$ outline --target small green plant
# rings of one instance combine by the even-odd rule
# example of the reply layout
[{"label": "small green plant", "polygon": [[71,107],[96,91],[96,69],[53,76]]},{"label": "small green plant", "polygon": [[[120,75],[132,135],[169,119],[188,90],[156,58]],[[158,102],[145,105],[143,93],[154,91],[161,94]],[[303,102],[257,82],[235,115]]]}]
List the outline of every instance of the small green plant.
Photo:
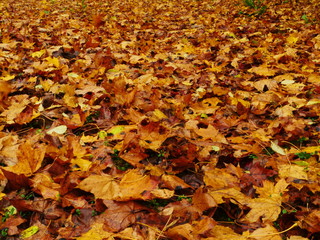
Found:
[{"label": "small green plant", "polygon": [[34,199],[34,193],[32,192],[25,194],[20,194],[20,197],[24,198],[26,200],[30,200]]},{"label": "small green plant", "polygon": [[181,201],[181,200],[185,199],[189,202],[193,201],[192,200],[192,198],[184,195],[178,195],[177,197],[177,201]]},{"label": "small green plant", "polygon": [[80,216],[81,214],[81,210],[79,209],[75,209],[75,213],[74,211],[75,215]]},{"label": "small green plant", "polygon": [[92,217],[99,215],[99,212],[95,211],[97,210],[92,210],[92,215],[91,213]]},{"label": "small green plant", "polygon": [[267,6],[263,4],[264,0],[243,0],[244,5],[252,9],[256,10],[256,11],[250,14],[248,14],[241,12],[239,13],[244,14],[250,16],[259,16],[265,13]]},{"label": "small green plant", "polygon": [[275,153],[274,149],[273,151],[271,147],[266,147],[263,151],[264,154],[270,156],[274,154],[275,154]]},{"label": "small green plant", "polygon": [[259,0],[244,0],[244,4],[249,7],[254,9],[258,9],[261,8],[262,4],[263,1]]},{"label": "small green plant", "polygon": [[151,208],[156,209],[154,210],[159,211],[159,208],[162,207],[166,206],[169,202],[169,200],[163,199],[154,199],[147,201],[147,204],[146,205]]},{"label": "small green plant", "polygon": [[157,156],[160,158],[161,158],[165,157],[166,153],[166,151],[164,150],[160,150]]},{"label": "small green plant", "polygon": [[13,206],[8,206],[10,207],[5,208],[5,212],[3,217],[2,217],[1,221],[4,222],[11,216],[17,213],[17,209]]},{"label": "small green plant", "polygon": [[249,157],[251,159],[257,159],[258,157],[254,154],[250,154]]},{"label": "small green plant", "polygon": [[302,137],[297,140],[300,144],[302,144],[310,139],[307,137]]},{"label": "small green plant", "polygon": [[100,112],[98,111],[97,111],[93,113],[88,116],[87,117],[85,123],[85,124],[94,122],[94,119],[98,118],[100,116]]},{"label": "small green plant", "polygon": [[127,171],[125,170],[129,169],[134,167],[129,163],[124,160],[120,157],[119,156],[119,151],[115,149],[113,154],[111,154],[111,156],[112,160],[116,167],[118,169],[122,171]]},{"label": "small green plant", "polygon": [[307,14],[306,16],[305,14],[301,16],[301,19],[305,21],[305,23],[309,23],[310,22],[307,16]]},{"label": "small green plant", "polygon": [[1,233],[1,240],[2,238],[3,237],[7,237],[8,235],[8,228],[3,228],[5,229],[1,229],[0,235]]},{"label": "small green plant", "polygon": [[297,212],[297,210],[295,209],[292,210],[282,209],[282,214],[288,214]]},{"label": "small green plant", "polygon": [[82,10],[83,10],[87,8],[87,4],[86,4],[85,0],[81,0],[81,6]]},{"label": "small green plant", "polygon": [[309,159],[313,154],[314,156],[314,153],[300,152],[299,153],[295,153],[296,157],[297,156],[302,160],[304,160]]}]

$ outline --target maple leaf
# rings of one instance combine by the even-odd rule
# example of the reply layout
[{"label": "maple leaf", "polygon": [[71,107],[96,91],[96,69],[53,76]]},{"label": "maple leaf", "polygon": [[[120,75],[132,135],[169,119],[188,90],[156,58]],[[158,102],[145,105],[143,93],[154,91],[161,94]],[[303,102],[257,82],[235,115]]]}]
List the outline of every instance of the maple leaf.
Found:
[{"label": "maple leaf", "polygon": [[[218,168],[212,169],[204,168],[205,175],[204,177],[204,181],[207,186],[210,186],[211,189],[216,190],[220,189],[224,189],[228,187],[234,187],[238,186],[239,182],[239,179],[231,174],[222,169],[216,169]],[[220,177],[215,177],[218,176]]]},{"label": "maple leaf", "polygon": [[15,165],[7,167],[2,168],[13,173],[20,174],[22,174],[26,176],[30,176],[34,173],[40,168],[46,152],[46,148],[45,144],[34,144],[34,140],[28,139],[28,140],[20,145],[19,146],[19,152],[17,153],[17,157],[18,161]]},{"label": "maple leaf", "polygon": [[113,199],[121,197],[121,195],[120,188],[118,183],[112,176],[108,175],[92,175],[80,182],[81,183],[77,186],[82,190],[90,192],[94,194],[96,198],[107,199]]},{"label": "maple leaf", "polygon": [[196,120],[189,120],[186,124],[186,129],[190,129],[192,130],[199,136],[204,140],[208,140],[209,139],[213,141],[214,142],[224,143],[226,144],[228,143],[224,136],[213,126],[212,125],[208,125],[207,128],[199,128],[198,126],[199,122]]},{"label": "maple leaf", "polygon": [[16,118],[18,118],[21,113],[26,107],[30,102],[29,97],[28,95],[17,95],[19,96],[15,96],[9,99],[7,99],[11,101],[11,105],[4,111],[0,114],[0,117],[4,117],[5,121],[9,124],[11,124],[15,123]]},{"label": "maple leaf", "polygon": [[[210,232],[211,238],[215,239],[216,240],[235,239],[233,240],[244,240],[248,239],[246,232],[245,231],[243,235],[241,235],[237,233],[233,230],[231,228],[219,225],[215,225]],[[210,237],[209,238],[210,240]]]},{"label": "maple leaf", "polygon": [[152,179],[149,175],[142,175],[138,169],[131,169],[133,170],[128,170],[119,183],[112,176],[108,175],[101,176],[97,175],[92,175],[83,180],[78,186],[80,189],[91,192],[98,198],[110,200],[126,201],[132,199],[151,199],[156,197],[161,198],[169,198],[173,196],[173,191],[169,191],[165,189],[157,189],[158,183],[157,181]]},{"label": "maple leaf", "polygon": [[114,236],[114,233],[105,231],[104,228],[104,224],[102,223],[95,223],[91,225],[91,229],[87,232],[83,234],[79,237],[76,239],[81,240],[94,240],[92,239],[98,240],[102,240],[107,238],[108,239],[113,236]]},{"label": "maple leaf", "polygon": [[302,220],[299,224],[302,228],[306,229],[310,232],[315,233],[315,232],[319,232],[320,226],[320,211],[318,210],[314,210],[311,212],[305,217],[298,216],[299,219]]},{"label": "maple leaf", "polygon": [[269,224],[266,225],[268,226],[261,228],[257,229],[250,234],[249,237],[255,239],[260,240],[258,239],[269,240],[280,240],[282,239],[280,235],[277,230],[272,226]]},{"label": "maple leaf", "polygon": [[18,160],[17,158],[17,154],[19,146],[18,141],[18,136],[16,135],[8,134],[10,135],[5,134],[1,134],[0,143],[0,156],[1,162],[7,166],[12,166],[16,164],[17,164]]},{"label": "maple leaf", "polygon": [[205,192],[203,188],[198,188],[194,194],[193,195],[192,202],[193,206],[197,208],[201,211],[204,211],[210,208],[218,206],[217,205],[217,204],[213,197],[209,194],[210,193]]},{"label": "maple leaf", "polygon": [[199,240],[203,237],[211,236],[208,233],[210,232],[212,228],[216,225],[215,221],[211,218],[207,217],[204,217],[203,219],[199,221],[195,221],[190,224],[189,223],[177,226],[171,228],[167,231],[167,235],[172,238],[182,238],[190,240],[196,239],[200,239]]},{"label": "maple leaf", "polygon": [[170,135],[169,131],[160,124],[161,123],[155,122],[150,122],[150,123],[144,126],[140,126],[139,130],[140,136],[140,145],[145,148],[151,149],[155,151],[159,149],[161,145]]},{"label": "maple leaf", "polygon": [[276,73],[276,71],[267,67],[268,66],[261,66],[257,67],[254,67],[248,70],[250,72],[255,73],[259,75],[266,76],[274,76]]},{"label": "maple leaf", "polygon": [[54,183],[51,177],[48,173],[38,173],[34,175],[32,186],[38,190],[39,190],[41,194],[44,198],[45,199],[49,198],[54,200],[58,200],[60,199],[60,195],[59,188],[60,190],[60,185],[56,183]]},{"label": "maple leaf", "polygon": [[104,203],[108,208],[102,215],[100,215],[96,222],[102,222],[104,225],[104,229],[111,232],[117,232],[124,229],[135,222],[149,211],[149,209],[134,202],[130,201],[124,203],[112,201],[105,200]]},{"label": "maple leaf", "polygon": [[257,193],[260,194],[259,198],[253,199],[249,201],[246,205],[252,209],[249,212],[242,220],[243,221],[252,223],[257,222],[261,218],[262,222],[272,222],[276,220],[281,212],[281,205],[283,197],[283,193],[285,192],[288,185],[284,179],[280,179],[274,186],[272,182],[264,181],[264,187],[254,187],[257,189]]}]

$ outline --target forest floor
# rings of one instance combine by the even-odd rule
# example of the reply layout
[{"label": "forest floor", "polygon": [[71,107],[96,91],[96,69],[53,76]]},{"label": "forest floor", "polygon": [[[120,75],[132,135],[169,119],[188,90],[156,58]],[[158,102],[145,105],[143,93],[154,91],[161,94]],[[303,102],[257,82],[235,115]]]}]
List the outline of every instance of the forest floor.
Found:
[{"label": "forest floor", "polygon": [[320,29],[319,0],[298,1],[280,0],[260,1],[256,0],[103,0],[0,0],[0,238],[43,240],[63,239],[94,240],[112,239],[157,240],[173,239],[178,240],[256,240],[287,240],[320,239],[320,161]]}]

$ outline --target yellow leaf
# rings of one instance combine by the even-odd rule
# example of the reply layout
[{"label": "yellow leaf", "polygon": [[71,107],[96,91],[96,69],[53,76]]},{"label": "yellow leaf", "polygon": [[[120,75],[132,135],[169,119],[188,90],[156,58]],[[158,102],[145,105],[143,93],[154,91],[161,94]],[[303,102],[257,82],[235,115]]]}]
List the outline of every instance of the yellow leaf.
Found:
[{"label": "yellow leaf", "polygon": [[17,174],[23,174],[26,176],[30,176],[40,168],[46,151],[46,145],[42,144],[34,144],[32,140],[27,140],[27,141],[20,145],[18,149],[17,158],[18,158],[18,162],[16,165],[8,167],[2,167],[6,170]]},{"label": "yellow leaf", "polygon": [[286,105],[282,107],[278,107],[275,111],[274,114],[280,117],[293,117],[293,111],[294,111],[297,109],[293,107],[288,105]]},{"label": "yellow leaf", "polygon": [[9,74],[7,75],[0,78],[0,79],[4,81],[9,81],[15,78],[15,75],[11,75]]},{"label": "yellow leaf", "polygon": [[157,109],[156,108],[153,112],[153,113],[155,116],[155,117],[159,119],[159,120],[168,118],[161,110]]},{"label": "yellow leaf", "polygon": [[[157,181],[151,179],[150,175],[145,175],[147,174],[142,175],[139,169],[133,169],[127,171],[120,183],[120,188],[122,192],[121,200],[138,199],[147,199],[149,196],[146,194],[152,190],[157,189],[157,185],[158,185]],[[145,197],[143,194],[144,192],[146,195]]]},{"label": "yellow leaf", "polygon": [[[206,186],[210,186],[213,190],[223,189],[227,187],[231,187],[236,186],[239,179],[235,176],[227,172],[223,169],[220,169],[216,168],[212,169],[206,168],[204,167],[203,169],[205,174],[204,179]],[[218,178],[215,176],[219,176]]]},{"label": "yellow leaf", "polygon": [[87,171],[91,168],[92,164],[92,162],[88,160],[80,158],[75,158],[77,159],[73,159],[72,158],[71,163],[77,165],[78,167],[73,169],[74,171],[76,170]]},{"label": "yellow leaf", "polygon": [[318,99],[312,99],[309,101],[308,102],[306,105],[307,106],[316,104],[320,104],[320,100]]},{"label": "yellow leaf", "polygon": [[[233,240],[247,240],[249,239],[245,236],[242,236],[235,232],[231,228],[219,225],[217,225],[213,227],[213,228],[210,232],[212,236],[214,236],[213,238],[209,237],[208,239],[215,240],[224,240],[228,239]],[[245,234],[246,232],[242,233]]]},{"label": "yellow leaf", "polygon": [[116,140],[120,140],[123,139],[126,133],[132,130],[137,129],[137,126],[135,125],[120,125],[110,128],[107,132],[107,134],[111,134],[113,136],[107,136],[109,137],[108,139]]},{"label": "yellow leaf", "polygon": [[279,233],[274,227],[269,224],[267,224],[266,227],[262,228],[259,228],[254,231],[249,235],[250,239],[252,238],[258,240],[282,240],[282,238]]},{"label": "yellow leaf", "polygon": [[79,183],[78,188],[82,189],[82,190],[90,192],[94,194],[96,198],[111,200],[121,197],[121,190],[119,186],[119,184],[112,176],[108,175],[91,175]]},{"label": "yellow leaf", "polygon": [[320,152],[320,146],[315,146],[311,147],[306,147],[302,149],[301,148],[301,152],[311,153]]},{"label": "yellow leaf", "polygon": [[32,57],[36,57],[40,58],[42,55],[46,53],[46,50],[45,49],[35,52],[34,51],[31,55]]},{"label": "yellow leaf", "polygon": [[288,36],[286,40],[289,45],[293,45],[299,40],[299,36],[298,38],[296,33],[291,34],[289,37]]},{"label": "yellow leaf", "polygon": [[226,199],[227,198],[231,199],[235,199],[238,203],[244,204],[248,202],[250,199],[244,194],[239,190],[235,188],[225,188],[223,189],[211,191],[208,192],[209,194],[214,200],[217,204],[225,203]]},{"label": "yellow leaf", "polygon": [[60,66],[60,63],[58,58],[52,57],[54,58],[50,57],[46,57],[48,58],[44,58],[48,61],[47,62],[53,65],[57,68]]},{"label": "yellow leaf", "polygon": [[173,190],[163,189],[153,189],[155,190],[151,190],[150,192],[153,199],[155,198],[158,199],[169,199],[174,196],[174,192],[175,193]]},{"label": "yellow leaf", "polygon": [[259,221],[261,218],[263,222],[267,222],[271,221],[272,222],[277,220],[279,215],[281,212],[281,201],[280,203],[269,198],[255,198],[257,199],[253,199],[247,204],[246,205],[251,208],[251,209],[247,215],[242,219],[240,220],[242,221],[250,223],[254,223]]},{"label": "yellow leaf", "polygon": [[85,233],[81,236],[76,238],[78,240],[99,240],[108,239],[114,235],[114,233],[107,232],[103,230],[104,223],[94,223],[89,231]]},{"label": "yellow leaf", "polygon": [[306,170],[305,172],[305,167],[296,165],[280,165],[279,167],[278,165],[279,171],[279,175],[281,178],[285,178],[289,177],[293,178],[298,179],[308,180],[308,176]]},{"label": "yellow leaf", "polygon": [[28,228],[21,232],[20,237],[23,239],[30,237],[37,233],[39,231],[39,227],[37,226],[32,226]]},{"label": "yellow leaf", "polygon": [[5,195],[6,197],[6,194],[2,193],[0,193],[0,200],[2,200]]},{"label": "yellow leaf", "polygon": [[248,70],[248,72],[258,74],[256,75],[267,76],[274,76],[276,73],[276,71],[271,69],[266,66],[260,66],[258,67],[254,67]]},{"label": "yellow leaf", "polygon": [[288,240],[308,240],[310,239],[300,236],[290,236],[290,237],[286,239]]}]

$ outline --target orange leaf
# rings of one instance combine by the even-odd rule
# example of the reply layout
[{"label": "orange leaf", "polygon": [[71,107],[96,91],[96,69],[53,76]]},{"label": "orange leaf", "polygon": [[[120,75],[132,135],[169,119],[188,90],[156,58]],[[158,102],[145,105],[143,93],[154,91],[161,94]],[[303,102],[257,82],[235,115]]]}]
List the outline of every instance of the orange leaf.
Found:
[{"label": "orange leaf", "polygon": [[44,144],[34,144],[29,138],[27,141],[19,146],[19,151],[17,154],[18,162],[16,165],[8,167],[3,167],[6,171],[12,172],[16,174],[23,174],[26,176],[30,176],[40,168],[46,151],[46,145]]}]

